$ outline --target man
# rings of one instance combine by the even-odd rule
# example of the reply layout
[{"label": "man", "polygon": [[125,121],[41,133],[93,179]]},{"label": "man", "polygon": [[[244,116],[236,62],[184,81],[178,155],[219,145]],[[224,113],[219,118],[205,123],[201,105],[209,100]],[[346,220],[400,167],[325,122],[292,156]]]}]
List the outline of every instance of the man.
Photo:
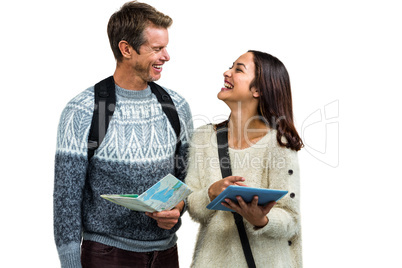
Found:
[{"label": "man", "polygon": [[[117,62],[113,77],[115,82],[116,98],[115,110],[104,139],[89,162],[87,156],[88,137],[94,108],[94,86],[89,88],[70,101],[62,113],[58,132],[55,168],[54,203],[54,225],[55,239],[62,267],[178,267],[177,240],[176,232],[181,225],[180,218],[185,206],[183,201],[176,205],[172,210],[153,213],[136,212],[102,199],[100,194],[119,194],[142,193],[166,175],[175,172],[175,154],[177,138],[160,104],[147,83],[160,79],[163,66],[170,58],[166,48],[168,41],[168,28],[172,23],[171,18],[157,11],[152,6],[134,1],[126,4],[110,18],[107,29],[111,47]],[[181,129],[180,137],[181,143],[178,153],[179,159],[186,161],[189,136],[193,128],[190,109],[186,101],[172,90],[165,89],[172,99],[179,116]],[[185,164],[177,166],[176,175],[182,181],[185,175]]]}]

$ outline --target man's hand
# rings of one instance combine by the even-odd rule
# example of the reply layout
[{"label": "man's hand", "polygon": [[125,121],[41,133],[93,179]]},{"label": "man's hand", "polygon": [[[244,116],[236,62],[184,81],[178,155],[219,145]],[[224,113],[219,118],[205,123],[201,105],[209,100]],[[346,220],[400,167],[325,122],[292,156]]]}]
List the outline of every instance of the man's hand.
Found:
[{"label": "man's hand", "polygon": [[182,201],[176,205],[172,210],[157,212],[146,212],[145,214],[150,217],[157,221],[159,227],[163,229],[167,229],[168,230],[174,227],[177,223],[181,213],[184,207],[184,201]]}]

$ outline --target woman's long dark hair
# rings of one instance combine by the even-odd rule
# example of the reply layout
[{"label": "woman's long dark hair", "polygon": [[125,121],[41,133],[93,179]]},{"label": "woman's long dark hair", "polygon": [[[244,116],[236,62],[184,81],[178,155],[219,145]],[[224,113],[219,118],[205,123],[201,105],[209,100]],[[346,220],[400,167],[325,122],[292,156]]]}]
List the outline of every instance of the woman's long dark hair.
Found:
[{"label": "woman's long dark hair", "polygon": [[[268,123],[270,127],[277,130],[277,140],[280,145],[296,151],[300,150],[304,145],[298,133],[295,128],[293,118],[292,98],[291,93],[290,81],[288,73],[285,67],[281,61],[272,55],[262,52],[251,50],[249,50],[253,55],[255,67],[255,77],[250,86],[256,88],[260,94],[259,101],[259,112]],[[286,138],[286,141],[282,140],[282,136]]]}]

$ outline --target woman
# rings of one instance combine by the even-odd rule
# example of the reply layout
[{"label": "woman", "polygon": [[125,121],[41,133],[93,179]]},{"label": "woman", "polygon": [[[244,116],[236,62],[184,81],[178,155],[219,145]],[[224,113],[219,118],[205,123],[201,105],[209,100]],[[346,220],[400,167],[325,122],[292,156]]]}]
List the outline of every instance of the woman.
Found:
[{"label": "woman", "polygon": [[194,192],[188,197],[188,211],[193,220],[200,223],[200,227],[192,263],[192,267],[248,267],[231,211],[209,210],[205,207],[230,185],[236,185],[284,190],[289,193],[276,203],[272,202],[264,206],[258,206],[258,196],[247,205],[240,197],[237,202],[226,199],[224,205],[242,215],[244,224],[254,259],[257,267],[302,267],[301,252],[301,235],[299,201],[299,170],[296,152],[302,148],[303,144],[294,126],[289,76],[284,65],[276,58],[268,54],[256,51],[249,51],[237,59],[229,70],[224,73],[224,86],[217,97],[226,103],[232,111],[227,123],[230,164],[233,176],[222,178],[219,163],[215,125],[208,125],[201,127],[194,133],[190,153],[190,161],[186,182]]}]

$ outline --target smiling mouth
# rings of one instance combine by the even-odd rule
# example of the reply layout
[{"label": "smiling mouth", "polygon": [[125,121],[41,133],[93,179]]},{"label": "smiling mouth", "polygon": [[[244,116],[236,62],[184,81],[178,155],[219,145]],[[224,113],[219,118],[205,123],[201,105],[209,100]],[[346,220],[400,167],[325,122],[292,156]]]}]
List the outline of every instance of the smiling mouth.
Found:
[{"label": "smiling mouth", "polygon": [[227,81],[225,81],[224,84],[225,89],[233,89],[234,86],[230,83]]},{"label": "smiling mouth", "polygon": [[162,71],[162,65],[152,65],[153,68],[157,71]]}]

